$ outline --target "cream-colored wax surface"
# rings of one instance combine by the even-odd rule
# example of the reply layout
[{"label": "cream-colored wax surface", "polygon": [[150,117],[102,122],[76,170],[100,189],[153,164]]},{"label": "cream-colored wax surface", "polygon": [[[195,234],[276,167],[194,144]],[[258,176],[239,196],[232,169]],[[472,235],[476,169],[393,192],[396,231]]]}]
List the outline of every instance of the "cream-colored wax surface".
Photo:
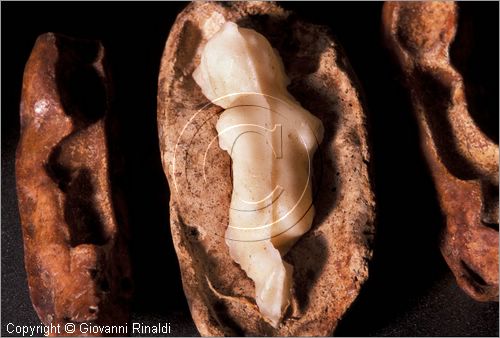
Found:
[{"label": "cream-colored wax surface", "polygon": [[202,54],[200,65],[194,72],[193,77],[208,99],[226,109],[220,116],[216,126],[218,133],[220,148],[228,152],[232,160],[233,188],[229,217],[229,223],[225,236],[230,255],[255,283],[256,302],[263,317],[276,327],[290,302],[293,268],[281,258],[304,233],[310,229],[314,215],[311,174],[313,155],[323,137],[323,126],[320,120],[303,108],[287,91],[288,80],[280,57],[264,37],[255,31],[238,27],[235,23],[227,22],[207,43]]}]

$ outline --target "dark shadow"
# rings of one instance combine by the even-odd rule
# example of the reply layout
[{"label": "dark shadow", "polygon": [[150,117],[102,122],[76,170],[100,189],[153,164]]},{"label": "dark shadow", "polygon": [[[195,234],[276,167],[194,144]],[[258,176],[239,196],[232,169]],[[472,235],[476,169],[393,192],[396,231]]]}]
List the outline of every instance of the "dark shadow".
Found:
[{"label": "dark shadow", "polygon": [[46,169],[48,175],[57,183],[59,188],[66,196],[64,208],[64,218],[69,227],[70,239],[70,246],[75,247],[81,244],[89,244],[102,245],[106,243],[108,239],[99,211],[95,209],[94,193],[95,195],[91,174],[89,170],[85,168],[81,168],[74,172],[59,163],[59,159],[61,147],[57,146],[51,154]]},{"label": "dark shadow", "polygon": [[459,12],[458,28],[455,39],[450,48],[450,57],[453,65],[462,76],[465,84],[465,91],[469,113],[482,131],[493,141],[498,145],[499,139],[499,102],[498,98],[499,88],[498,74],[499,70],[499,49],[495,44],[499,39],[498,29],[491,29],[498,21],[498,4],[479,5],[466,2],[458,2]]},{"label": "dark shadow", "polygon": [[[191,62],[194,57],[197,50],[198,49],[194,47],[199,45],[202,39],[202,33],[199,28],[190,21],[187,21],[183,26],[181,32],[179,36],[180,41],[177,50],[178,56],[176,60],[175,65],[176,75],[180,77],[190,70],[188,66],[193,64]],[[195,81],[187,81],[189,82],[196,86]]]},{"label": "dark shadow", "polygon": [[[171,4],[159,3],[141,7],[133,6],[124,8],[120,15],[121,24],[115,29],[108,30],[104,39],[110,71],[114,85],[111,101],[112,109],[107,120],[108,144],[112,157],[110,161],[113,187],[122,197],[115,198],[115,204],[125,211],[124,215],[130,228],[130,255],[132,260],[134,293],[132,308],[133,319],[156,325],[154,318],[162,318],[167,321],[174,314],[182,313],[190,323],[189,311],[183,290],[177,258],[171,237],[169,219],[169,190],[161,162],[157,124],[157,86],[160,62],[170,27],[176,15],[165,15],[170,13],[176,13],[187,4],[183,3]],[[129,24],[138,20],[143,23],[140,25]]]},{"label": "dark shadow", "polygon": [[329,250],[329,242],[323,237],[319,237],[319,236],[311,239],[306,238],[295,245],[299,245],[302,243],[309,242],[307,254],[315,259],[293,259],[295,256],[292,247],[290,254],[285,257],[285,261],[289,261],[290,256],[294,270],[293,273],[294,293],[300,313],[309,309],[310,301],[310,292],[320,276],[327,261],[327,257]]},{"label": "dark shadow", "polygon": [[80,129],[97,121],[104,116],[107,104],[106,97],[106,92],[102,77],[98,73],[93,63],[97,60],[100,50],[100,46],[98,42],[87,40],[76,40],[60,35],[56,35],[56,43],[58,50],[58,57],[55,75],[58,93],[59,93],[64,112],[72,118],[76,130]]},{"label": "dark shadow", "polygon": [[240,327],[228,314],[228,309],[226,305],[223,300],[216,300],[213,305],[213,310],[218,318],[220,322],[224,324],[226,330],[228,329],[232,331],[230,333],[226,331],[228,335],[231,335],[237,337],[244,337],[244,331]]},{"label": "dark shadow", "polygon": [[451,101],[451,97],[453,88],[451,84],[452,81],[449,74],[443,72],[431,74],[430,70],[420,69],[416,69],[414,73],[415,81],[415,92],[421,96],[422,104],[426,107],[425,116],[432,134],[432,139],[436,145],[437,151],[444,164],[453,176],[463,180],[468,180],[478,178],[478,173],[461,154],[459,150],[454,136],[451,124],[446,113]]},{"label": "dark shadow", "polygon": [[[313,222],[312,229],[327,218],[331,210],[335,208],[335,202],[342,187],[335,174],[337,172],[335,159],[329,148],[337,130],[338,112],[331,108],[336,107],[331,97],[327,97],[308,87],[305,91],[303,86],[292,84],[289,89],[293,96],[309,111],[322,120],[325,130],[324,137],[313,158],[313,202],[316,212]],[[317,237],[311,240],[304,238],[299,240],[294,246],[299,246],[307,240],[311,251],[307,254],[315,258],[312,260],[294,259],[293,247],[285,259],[292,258],[294,269],[294,288],[299,307],[302,311],[308,307],[310,291],[327,262],[328,244],[323,238]]]},{"label": "dark shadow", "polygon": [[102,245],[106,243],[108,239],[105,230],[104,225],[101,220],[101,216],[95,206],[93,181],[92,181],[90,171],[86,169],[80,169],[72,178],[71,182],[68,186],[66,193],[66,200],[64,208],[64,215],[66,223],[69,225],[70,239],[70,246],[75,247],[81,244],[87,244]]},{"label": "dark shadow", "polygon": [[481,184],[482,185],[481,189],[483,197],[483,204],[481,212],[481,220],[484,225],[497,231],[499,231],[499,223],[498,225],[499,217],[499,191],[498,186],[486,181],[482,181]]}]

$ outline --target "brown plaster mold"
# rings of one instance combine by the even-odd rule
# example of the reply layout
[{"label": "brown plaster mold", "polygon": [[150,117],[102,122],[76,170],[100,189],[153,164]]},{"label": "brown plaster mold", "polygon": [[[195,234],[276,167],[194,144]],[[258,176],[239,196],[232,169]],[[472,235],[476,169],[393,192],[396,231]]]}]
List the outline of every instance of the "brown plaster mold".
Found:
[{"label": "brown plaster mold", "polygon": [[[16,171],[18,199],[24,240],[25,262],[31,299],[39,318],[45,325],[87,322],[97,324],[125,324],[128,319],[128,302],[131,296],[131,280],[124,221],[118,213],[118,201],[111,195],[110,158],[107,141],[108,133],[109,84],[104,61],[104,48],[97,42],[72,39],[49,33],[38,38],[25,68],[23,83],[21,109],[21,135],[16,154]],[[77,326],[74,335],[82,335]]]},{"label": "brown plaster mold", "polygon": [[386,41],[400,64],[413,103],[414,111],[420,130],[422,147],[432,174],[446,223],[441,244],[441,251],[462,289],[475,299],[481,301],[498,300],[498,280],[499,276],[498,255],[498,169],[499,151],[498,144],[485,134],[472,116],[482,113],[473,111],[474,107],[467,92],[474,92],[450,59],[450,48],[457,32],[458,18],[458,8],[454,2],[386,2],[383,11],[383,25]]},{"label": "brown plaster mold", "polygon": [[[170,32],[161,63],[158,97],[158,126],[163,165],[171,190],[170,221],[174,244],[180,264],[184,289],[195,324],[202,335],[330,335],[342,316],[358,294],[361,286],[368,276],[368,262],[372,254],[370,246],[374,231],[375,206],[369,173],[370,151],[367,142],[365,110],[361,102],[359,89],[344,55],[325,27],[304,23],[275,4],[266,2],[237,2],[231,3],[195,2],[188,5],[178,16]],[[261,316],[254,300],[254,284],[230,257],[223,236],[227,226],[232,186],[230,157],[217,146],[209,148],[204,157],[207,146],[217,135],[214,127],[222,108],[209,103],[191,76],[199,63],[201,50],[209,37],[228,19],[241,26],[254,29],[265,36],[280,53],[291,81],[289,90],[304,107],[321,119],[325,128],[325,137],[314,159],[315,200],[316,216],[311,230],[305,234],[283,259],[294,266],[292,304],[279,327],[275,330]]]}]

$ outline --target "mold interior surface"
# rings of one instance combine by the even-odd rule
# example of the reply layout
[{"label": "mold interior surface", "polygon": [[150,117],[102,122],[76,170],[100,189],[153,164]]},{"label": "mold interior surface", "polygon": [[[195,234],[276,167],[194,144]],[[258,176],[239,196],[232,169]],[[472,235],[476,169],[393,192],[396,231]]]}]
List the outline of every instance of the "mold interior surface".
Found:
[{"label": "mold interior surface", "polygon": [[232,160],[233,188],[229,216],[229,223],[224,237],[231,256],[255,283],[255,300],[263,317],[276,328],[290,301],[293,267],[282,259],[298,239],[311,228],[315,211],[312,198],[312,161],[314,153],[323,137],[323,126],[321,121],[306,110],[287,91],[288,80],[280,57],[263,35],[253,30],[238,27],[235,23],[227,22],[207,43],[203,51],[200,64],[193,74],[195,80],[209,100],[225,109],[219,118],[216,126],[220,148],[228,152]]}]

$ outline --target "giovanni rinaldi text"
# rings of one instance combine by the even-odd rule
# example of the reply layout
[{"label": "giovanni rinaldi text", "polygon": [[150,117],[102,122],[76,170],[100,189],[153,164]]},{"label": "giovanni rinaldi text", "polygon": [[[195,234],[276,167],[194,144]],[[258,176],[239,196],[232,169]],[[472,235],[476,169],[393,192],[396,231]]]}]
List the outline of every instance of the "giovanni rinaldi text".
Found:
[{"label": "giovanni rinaldi text", "polygon": [[114,334],[132,335],[137,334],[164,334],[166,335],[171,333],[171,327],[170,323],[159,323],[152,325],[139,322],[127,323],[123,325],[99,325],[86,322],[82,323],[51,324],[49,325],[17,325],[11,322],[6,325],[7,333],[18,336],[38,336],[42,334],[46,336],[51,335],[78,334],[97,334],[99,335]]}]

